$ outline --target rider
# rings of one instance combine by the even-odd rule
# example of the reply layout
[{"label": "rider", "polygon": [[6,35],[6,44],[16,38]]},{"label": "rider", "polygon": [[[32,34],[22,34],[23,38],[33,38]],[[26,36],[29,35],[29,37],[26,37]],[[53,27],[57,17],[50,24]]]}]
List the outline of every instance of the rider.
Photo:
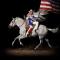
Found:
[{"label": "rider", "polygon": [[[27,15],[26,19],[29,26],[29,29],[27,31],[26,36],[32,32],[32,30],[35,31],[38,27],[38,22],[36,20],[34,15],[33,14],[33,10],[31,9]],[[35,25],[34,29],[33,26],[33,25]]]}]

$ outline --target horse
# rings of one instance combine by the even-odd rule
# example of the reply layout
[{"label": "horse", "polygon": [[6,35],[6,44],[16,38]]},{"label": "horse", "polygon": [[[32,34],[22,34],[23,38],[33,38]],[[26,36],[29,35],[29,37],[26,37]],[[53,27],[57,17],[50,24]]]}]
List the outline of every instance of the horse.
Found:
[{"label": "horse", "polygon": [[[19,17],[15,17],[17,18],[13,18],[9,25],[9,27],[14,27],[16,24],[19,28],[19,34],[21,35],[19,35],[13,40],[12,45],[13,47],[13,45],[18,38],[20,45],[24,46],[23,45],[23,42],[22,44],[21,39],[28,37],[26,35],[26,28],[27,24],[26,26],[26,20],[23,19]],[[44,25],[40,24],[37,30],[36,31],[32,31],[32,32],[31,36],[35,36],[38,35],[40,43],[39,41],[39,44],[33,49],[36,49],[40,46],[42,42],[44,37],[47,35],[48,31],[52,31],[50,32],[55,33],[58,31],[58,27],[53,29],[49,28],[48,28]],[[50,44],[48,39],[45,39],[45,40],[50,48],[52,48],[51,44]]]}]

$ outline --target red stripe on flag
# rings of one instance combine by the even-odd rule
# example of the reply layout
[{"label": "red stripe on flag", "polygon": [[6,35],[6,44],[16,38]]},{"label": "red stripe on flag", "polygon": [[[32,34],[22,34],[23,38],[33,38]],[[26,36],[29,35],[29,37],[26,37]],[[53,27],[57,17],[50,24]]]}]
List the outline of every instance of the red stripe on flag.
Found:
[{"label": "red stripe on flag", "polygon": [[41,4],[40,7],[41,5],[46,6],[50,6],[51,8],[51,5],[49,4]]},{"label": "red stripe on flag", "polygon": [[47,8],[40,8],[40,10],[46,10],[51,11],[53,9]]}]

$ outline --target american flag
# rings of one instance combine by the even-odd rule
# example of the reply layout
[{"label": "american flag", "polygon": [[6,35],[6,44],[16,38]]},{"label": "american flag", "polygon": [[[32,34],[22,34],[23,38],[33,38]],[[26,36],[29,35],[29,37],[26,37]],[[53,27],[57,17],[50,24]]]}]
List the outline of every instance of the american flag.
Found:
[{"label": "american flag", "polygon": [[60,12],[60,8],[59,4],[60,6],[60,1],[56,0],[58,1],[54,0],[41,0],[40,4],[40,8],[39,9],[41,12],[41,14],[47,14],[48,11],[50,11],[54,13],[59,13]]},{"label": "american flag", "polygon": [[52,8],[52,12],[60,14],[60,0],[49,0],[49,1],[51,4]]}]

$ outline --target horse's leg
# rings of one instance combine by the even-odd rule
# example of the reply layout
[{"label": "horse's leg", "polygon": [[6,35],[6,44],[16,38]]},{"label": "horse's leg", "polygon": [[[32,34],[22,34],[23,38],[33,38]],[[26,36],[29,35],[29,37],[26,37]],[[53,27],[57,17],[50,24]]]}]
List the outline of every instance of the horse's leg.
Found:
[{"label": "horse's leg", "polygon": [[45,39],[45,40],[50,48],[52,48],[51,44],[50,44],[48,39]]},{"label": "horse's leg", "polygon": [[23,45],[23,42],[22,44],[21,39],[25,38],[26,37],[24,32],[23,36],[21,33],[19,36],[19,41],[20,45],[24,46]]},{"label": "horse's leg", "polygon": [[15,42],[19,37],[20,36],[17,36],[12,43],[12,47]]},{"label": "horse's leg", "polygon": [[39,41],[40,41],[38,45],[34,48],[36,50],[41,44],[42,42],[43,44],[43,41],[40,35],[39,37]]},{"label": "horse's leg", "polygon": [[34,49],[36,50],[40,45],[41,45],[42,41],[41,39],[39,43]]},{"label": "horse's leg", "polygon": [[21,41],[22,38],[23,40],[23,38],[20,34],[19,39],[19,41],[20,45],[24,46],[23,45]]},{"label": "horse's leg", "polygon": [[23,45],[21,41],[21,39],[25,38],[26,36],[26,31],[25,27],[22,27],[21,25],[19,32],[20,36],[19,34],[19,41],[20,45],[24,46]]}]

